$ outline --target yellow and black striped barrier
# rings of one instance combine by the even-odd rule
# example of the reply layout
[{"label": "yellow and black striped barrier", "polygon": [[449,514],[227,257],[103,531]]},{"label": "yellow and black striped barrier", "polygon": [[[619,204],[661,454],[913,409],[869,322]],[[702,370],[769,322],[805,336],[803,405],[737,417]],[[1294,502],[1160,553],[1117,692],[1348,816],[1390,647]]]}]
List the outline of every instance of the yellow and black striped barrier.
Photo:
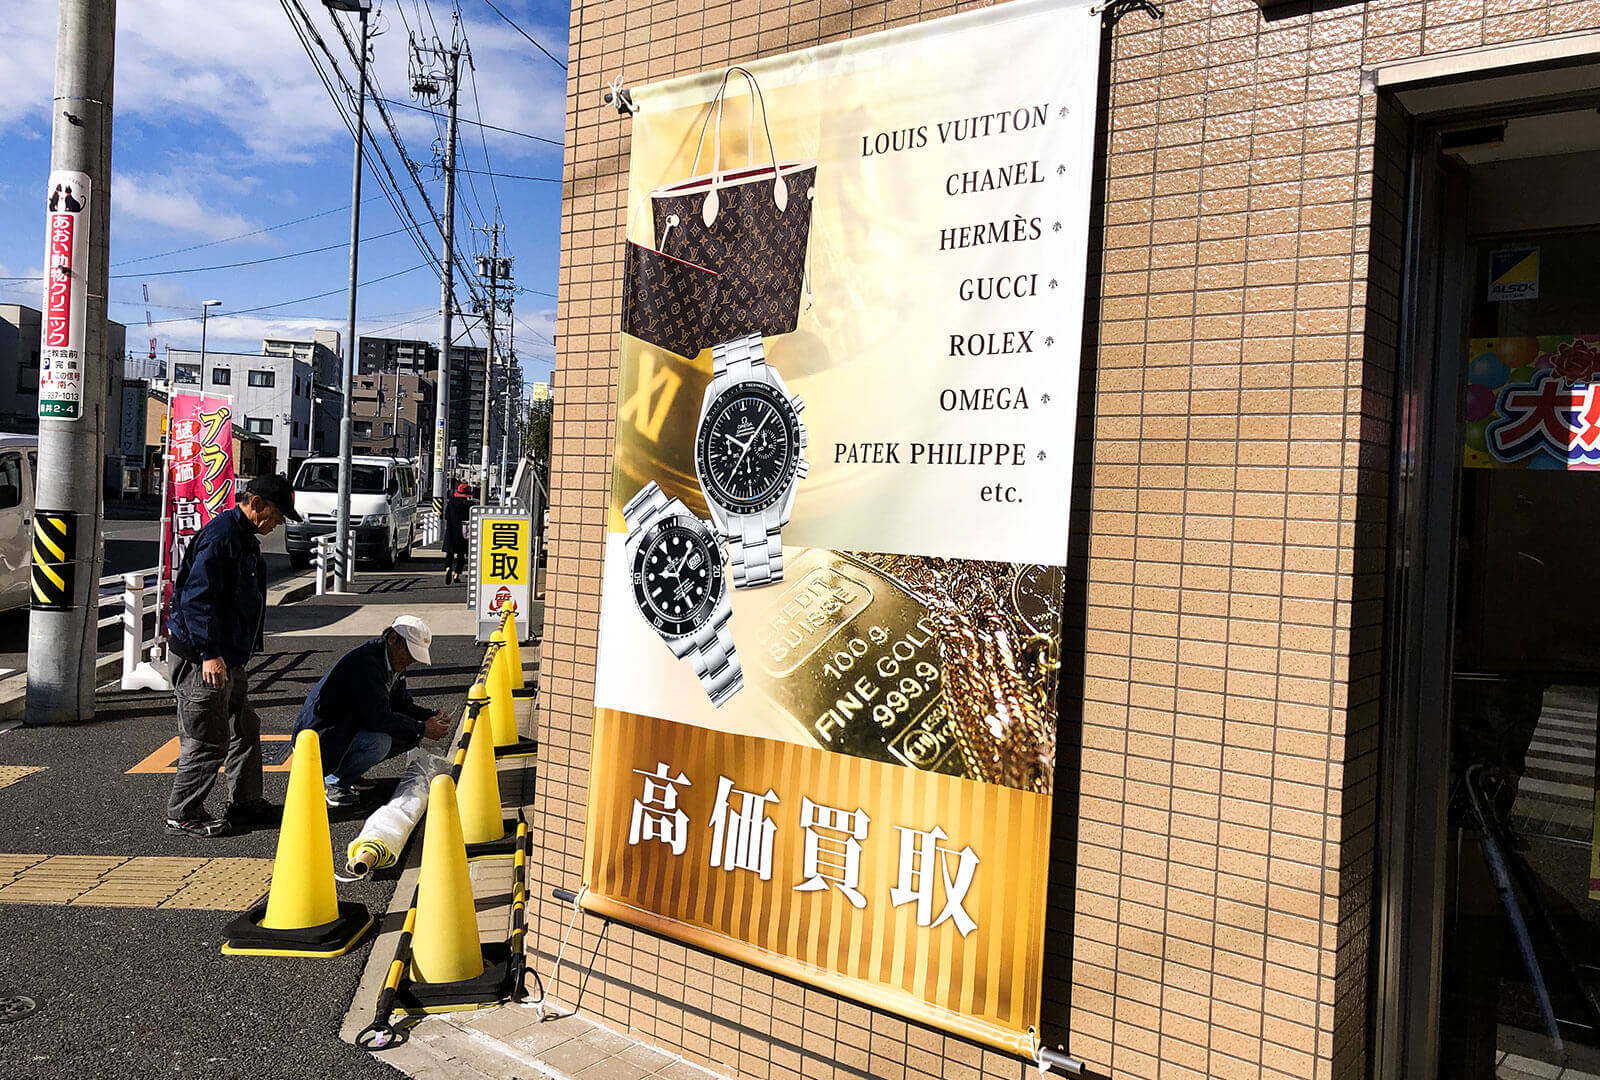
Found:
[{"label": "yellow and black striped barrier", "polygon": [[74,606],[77,539],[77,515],[72,512],[38,509],[33,522],[31,583],[32,587],[31,608],[38,610],[68,610]]},{"label": "yellow and black striped barrier", "polygon": [[[528,925],[527,907],[531,837],[525,816],[519,809],[514,817],[502,820],[507,834],[504,841],[513,860],[510,933],[506,942],[483,946],[485,965],[483,975],[454,982],[420,983],[412,970],[421,876],[413,892],[387,974],[379,993],[373,1021],[357,1036],[357,1044],[374,1051],[405,1042],[407,1029],[394,1025],[392,1018],[397,1009],[411,1014],[479,1007],[505,1000],[518,1001],[525,996],[524,980],[529,972],[524,949]],[[459,832],[459,803],[452,786],[462,780],[474,731],[487,724],[484,735],[492,735],[493,690],[486,699],[483,685],[496,670],[497,656],[502,667],[512,658],[502,639],[487,647],[465,709],[447,775],[451,783],[451,802]],[[509,714],[512,695],[503,691],[501,704]],[[458,840],[466,852],[464,837]],[[500,802],[497,790],[492,801]]]}]

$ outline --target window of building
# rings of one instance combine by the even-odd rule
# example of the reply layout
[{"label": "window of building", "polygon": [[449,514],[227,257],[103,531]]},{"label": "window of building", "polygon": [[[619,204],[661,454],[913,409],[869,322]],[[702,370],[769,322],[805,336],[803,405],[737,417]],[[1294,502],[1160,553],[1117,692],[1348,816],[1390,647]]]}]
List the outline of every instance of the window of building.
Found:
[{"label": "window of building", "polygon": [[273,421],[270,419],[263,419],[248,417],[246,419],[246,427],[247,431],[257,434],[266,435],[271,435],[273,431]]},{"label": "window of building", "polygon": [[198,365],[178,364],[174,366],[174,374],[175,382],[182,383],[198,384],[200,380],[200,374]]},{"label": "window of building", "polygon": [[394,434],[394,425],[390,422],[385,421],[383,425],[383,434],[387,437],[392,437]]},{"label": "window of building", "polygon": [[268,370],[251,370],[248,374],[248,385],[252,387],[264,387],[269,388],[275,386],[275,372]]},{"label": "window of building", "polygon": [[301,381],[297,374],[294,381],[294,394],[299,397],[302,394]]},{"label": "window of building", "polygon": [[27,368],[19,368],[16,386],[16,393],[26,395],[36,395],[38,391],[39,373],[37,367],[31,369]]},{"label": "window of building", "polygon": [[215,368],[212,373],[212,381],[214,385],[229,385],[231,382],[231,370],[226,368]]}]

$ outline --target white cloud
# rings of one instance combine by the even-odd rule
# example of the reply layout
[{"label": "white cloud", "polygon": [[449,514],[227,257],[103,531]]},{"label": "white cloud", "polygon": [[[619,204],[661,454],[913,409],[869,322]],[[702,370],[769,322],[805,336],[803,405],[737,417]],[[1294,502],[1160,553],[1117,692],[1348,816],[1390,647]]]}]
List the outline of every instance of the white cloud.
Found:
[{"label": "white cloud", "polygon": [[218,204],[230,201],[237,193],[239,185],[235,181],[217,176],[208,168],[157,175],[137,174],[124,171],[114,174],[112,205],[114,228],[130,221],[159,225],[178,234],[191,234],[216,239],[251,231],[259,226],[236,213],[218,208]]},{"label": "white cloud", "polygon": [[[248,152],[293,161],[310,161],[313,150],[348,135],[280,4],[264,0],[220,6],[195,5],[191,0],[125,0],[118,12],[115,113],[144,120],[215,124],[231,132]],[[561,140],[565,113],[565,74],[487,11],[469,25],[485,121]],[[7,13],[7,62],[0,66],[0,132],[18,128],[35,137],[47,135],[56,39],[56,6],[34,2]],[[373,68],[384,95],[410,102],[406,28],[392,11],[374,23],[384,31],[373,39]],[[317,1],[301,0],[322,37],[353,84],[354,68],[327,11]],[[433,120],[408,110],[394,109],[395,118],[418,160],[427,161],[427,143],[434,138]],[[514,136],[486,132],[493,153],[524,156],[540,145]],[[566,33],[524,23],[561,57]],[[477,119],[470,88],[461,99],[462,118]],[[463,140],[476,132],[463,125]]]}]

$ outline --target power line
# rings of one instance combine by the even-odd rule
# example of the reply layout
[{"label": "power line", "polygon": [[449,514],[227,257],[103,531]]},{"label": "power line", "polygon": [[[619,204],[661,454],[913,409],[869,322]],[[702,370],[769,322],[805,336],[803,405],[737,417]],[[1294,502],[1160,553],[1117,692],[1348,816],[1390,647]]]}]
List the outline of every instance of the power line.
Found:
[{"label": "power line", "polygon": [[[348,241],[321,247],[288,253],[280,255],[225,264],[169,270],[136,272],[110,275],[112,279],[135,278],[144,278],[156,276],[167,276],[236,268],[280,261],[312,254],[348,248]],[[408,231],[403,227],[373,236],[363,236],[360,242],[364,244],[371,240],[377,240]]]},{"label": "power line", "polygon": [[[518,130],[458,117],[458,123],[465,123],[505,133],[556,146],[564,146],[561,141]],[[415,111],[428,113],[437,116],[432,109],[393,99],[382,98],[383,103]]]},{"label": "power line", "polygon": [[[348,205],[343,205],[284,222],[223,238],[141,257],[117,261],[111,266],[125,266],[228,243],[273,231],[340,212],[348,212]],[[363,204],[384,196],[375,195],[363,200]]]},{"label": "power line", "polygon": [[493,166],[489,156],[486,139],[482,124],[481,102],[475,75],[475,65],[472,61],[469,52],[469,76],[472,86],[474,109],[479,121],[478,126],[480,141],[485,167],[490,177],[491,190],[495,201],[495,220],[499,220],[500,209],[498,192],[494,177]]},{"label": "power line", "polygon": [[[338,94],[312,46],[312,39],[326,56],[347,97],[353,103],[355,93],[301,5],[295,0],[279,0],[283,9],[347,131],[353,139],[358,137],[358,128],[352,116],[347,114]],[[403,225],[409,220],[413,242],[426,259],[438,268],[439,262],[423,239],[420,228],[404,199],[398,184],[376,140],[372,139],[374,155],[383,166],[384,174],[373,173],[384,196]]]},{"label": "power line", "polygon": [[458,167],[457,171],[462,173],[483,174],[500,178],[561,184],[563,180],[559,177],[547,177],[505,173],[495,170],[483,170],[467,169]]},{"label": "power line", "polygon": [[[275,302],[250,308],[209,316],[213,319],[229,318],[293,305],[330,296],[347,293],[349,286],[342,286],[332,290],[295,299]],[[358,283],[358,287],[364,287],[385,281],[427,267],[428,263],[420,263],[410,267],[382,276]],[[155,321],[154,325],[199,321],[201,315]]]},{"label": "power line", "polygon": [[560,67],[563,71],[567,71],[567,65],[552,54],[541,44],[507,16],[490,0],[483,1],[503,20],[543,53],[549,59]]},{"label": "power line", "polygon": [[[417,171],[416,164],[405,151],[404,144],[392,118],[385,107],[386,100],[374,80],[373,100],[377,103],[379,113],[390,136],[400,154],[402,164],[411,178],[436,228],[443,234],[443,225]],[[332,20],[341,37],[352,60],[360,61],[356,45],[351,39],[344,26],[336,17]],[[459,252],[453,252],[454,260],[461,271],[463,280],[469,292],[476,294],[473,284],[473,279]],[[308,19],[299,0],[288,0]],[[318,42],[332,61],[332,55],[319,37]],[[429,258],[436,266],[441,264],[429,249]],[[373,142],[376,149],[376,138]]]}]

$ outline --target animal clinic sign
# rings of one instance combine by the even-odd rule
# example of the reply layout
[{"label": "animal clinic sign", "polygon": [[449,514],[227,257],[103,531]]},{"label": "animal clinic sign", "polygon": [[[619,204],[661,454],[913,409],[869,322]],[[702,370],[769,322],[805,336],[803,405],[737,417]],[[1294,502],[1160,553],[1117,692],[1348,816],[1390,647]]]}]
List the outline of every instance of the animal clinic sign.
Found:
[{"label": "animal clinic sign", "polygon": [[77,420],[82,415],[87,307],[87,256],[89,221],[90,181],[85,173],[70,171],[52,171],[48,183],[45,269],[38,411],[39,418]]}]

